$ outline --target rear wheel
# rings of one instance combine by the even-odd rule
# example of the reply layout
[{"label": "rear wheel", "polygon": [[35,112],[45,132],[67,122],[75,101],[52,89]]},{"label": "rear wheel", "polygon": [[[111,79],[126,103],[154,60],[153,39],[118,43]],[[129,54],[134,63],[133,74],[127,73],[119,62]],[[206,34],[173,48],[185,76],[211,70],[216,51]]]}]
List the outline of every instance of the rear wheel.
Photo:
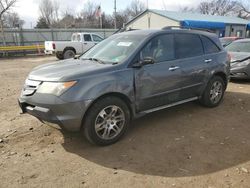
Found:
[{"label": "rear wheel", "polygon": [[56,53],[56,55],[57,59],[62,60],[64,59],[63,54],[59,53]]},{"label": "rear wheel", "polygon": [[84,134],[88,141],[95,144],[100,145],[108,145],[112,144],[116,142],[123,136],[127,129],[129,125],[130,117],[130,112],[126,104],[120,99],[116,97],[106,97],[99,100],[95,103],[93,105],[87,112],[83,126],[83,130]]},{"label": "rear wheel", "polygon": [[69,49],[67,51],[66,49],[64,53],[63,54],[63,58],[65,59],[74,58],[75,56],[75,52],[73,50]]},{"label": "rear wheel", "polygon": [[225,84],[223,80],[220,76],[214,76],[208,83],[206,88],[200,100],[201,104],[208,107],[215,107],[219,105],[223,98],[225,90]]}]

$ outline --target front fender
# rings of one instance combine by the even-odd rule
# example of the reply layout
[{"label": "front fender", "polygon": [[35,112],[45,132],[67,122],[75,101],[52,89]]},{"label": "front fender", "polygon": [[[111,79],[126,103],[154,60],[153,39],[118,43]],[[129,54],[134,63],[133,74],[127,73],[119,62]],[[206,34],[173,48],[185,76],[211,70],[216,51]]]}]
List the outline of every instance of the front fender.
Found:
[{"label": "front fender", "polygon": [[94,100],[105,94],[114,92],[116,93],[120,93],[126,96],[131,100],[129,101],[134,101],[134,95],[133,74],[133,70],[132,68],[128,68],[123,70],[103,73],[81,78],[76,85],[66,92],[59,98],[61,98],[66,101],[71,102],[87,100]]}]

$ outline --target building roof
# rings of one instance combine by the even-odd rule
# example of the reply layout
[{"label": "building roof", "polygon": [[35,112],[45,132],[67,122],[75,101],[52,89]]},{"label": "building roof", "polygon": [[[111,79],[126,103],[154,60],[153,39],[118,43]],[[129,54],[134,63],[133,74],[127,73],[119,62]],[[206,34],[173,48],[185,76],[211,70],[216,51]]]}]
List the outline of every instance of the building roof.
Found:
[{"label": "building roof", "polygon": [[[177,21],[183,21],[188,20],[197,21],[216,22],[221,22],[227,24],[236,24],[245,25],[249,24],[250,21],[241,18],[229,16],[224,16],[206,15],[197,13],[181,12],[168,11],[162,10],[150,9],[146,11],[149,11],[167,18]],[[145,10],[144,14],[146,12]]]}]

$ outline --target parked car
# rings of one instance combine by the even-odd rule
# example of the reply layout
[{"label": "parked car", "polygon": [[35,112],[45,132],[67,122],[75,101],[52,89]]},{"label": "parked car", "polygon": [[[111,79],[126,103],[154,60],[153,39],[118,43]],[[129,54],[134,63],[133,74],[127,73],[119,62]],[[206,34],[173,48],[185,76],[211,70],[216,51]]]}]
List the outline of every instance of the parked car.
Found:
[{"label": "parked car", "polygon": [[103,39],[102,37],[96,34],[86,33],[74,33],[73,35],[72,33],[71,41],[45,41],[45,54],[55,54],[57,58],[61,60],[64,59],[72,58],[77,54],[81,54],[85,52],[96,44],[102,41]]},{"label": "parked car", "polygon": [[249,61],[250,55],[250,39],[240,39],[242,40],[235,41],[229,45],[225,48],[229,53],[231,56],[231,72],[230,77],[236,79],[238,78],[243,79],[250,79],[250,59]]},{"label": "parked car", "polygon": [[164,29],[162,30],[140,30],[120,33],[113,35],[92,48],[77,59],[64,60],[59,63],[52,63],[39,66],[32,70],[26,81],[19,100],[20,107],[24,113],[28,113],[41,120],[59,124],[63,128],[73,131],[82,131],[87,139],[91,142],[100,145],[107,145],[117,142],[128,128],[131,119],[159,110],[191,101],[199,100],[202,105],[209,107],[215,107],[220,104],[227,86],[230,71],[228,54],[221,45],[217,36],[211,33],[193,30],[179,29]]},{"label": "parked car", "polygon": [[225,47],[232,43],[232,42],[240,39],[244,39],[241,37],[222,37],[224,38],[220,38],[220,41],[223,47]]}]

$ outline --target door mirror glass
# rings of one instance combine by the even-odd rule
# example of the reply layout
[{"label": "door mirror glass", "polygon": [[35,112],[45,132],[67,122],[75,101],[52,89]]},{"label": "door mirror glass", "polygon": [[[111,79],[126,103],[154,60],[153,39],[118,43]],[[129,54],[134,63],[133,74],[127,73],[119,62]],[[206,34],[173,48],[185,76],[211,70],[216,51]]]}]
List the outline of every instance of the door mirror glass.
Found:
[{"label": "door mirror glass", "polygon": [[154,64],[155,62],[153,58],[151,57],[145,57],[141,63],[143,65]]},{"label": "door mirror glass", "polygon": [[133,65],[134,68],[140,68],[144,65],[153,64],[155,63],[154,59],[151,57],[148,57],[144,58],[144,60],[140,61],[139,60],[135,63]]}]

